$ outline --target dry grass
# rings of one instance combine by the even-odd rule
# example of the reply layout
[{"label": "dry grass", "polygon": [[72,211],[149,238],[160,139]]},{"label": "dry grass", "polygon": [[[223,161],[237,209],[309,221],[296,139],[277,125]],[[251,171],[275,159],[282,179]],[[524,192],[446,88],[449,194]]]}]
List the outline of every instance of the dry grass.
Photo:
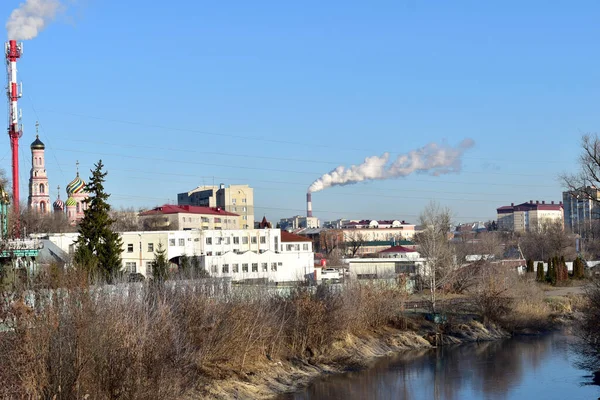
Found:
[{"label": "dry grass", "polygon": [[545,297],[543,290],[535,283],[531,277],[520,277],[516,276],[511,280],[509,294],[510,301],[509,310],[499,321],[502,326],[512,332],[525,332],[542,331],[548,329],[550,325],[550,317],[552,310]]},{"label": "dry grass", "polygon": [[259,288],[239,294],[213,289],[211,281],[193,281],[173,286],[130,285],[89,288],[76,279],[67,279],[55,290],[36,289],[25,293],[24,298],[36,298],[34,307],[24,301],[4,301],[0,316],[13,330],[3,334],[0,343],[0,356],[2,360],[0,398],[17,398],[82,399],[87,395],[94,399],[172,399],[213,380],[231,376],[240,376],[269,361],[279,359],[311,358],[326,359],[333,343],[337,340],[369,330],[402,325],[401,313],[406,295],[399,288],[369,284],[353,285],[340,292],[332,292],[324,286],[315,291],[299,287],[288,296],[273,295]]}]

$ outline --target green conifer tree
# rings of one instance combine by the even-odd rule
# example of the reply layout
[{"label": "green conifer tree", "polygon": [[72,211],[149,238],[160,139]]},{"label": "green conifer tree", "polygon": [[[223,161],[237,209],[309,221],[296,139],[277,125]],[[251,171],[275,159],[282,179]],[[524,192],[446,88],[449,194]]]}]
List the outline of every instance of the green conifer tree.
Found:
[{"label": "green conifer tree", "polygon": [[536,276],[536,280],[539,282],[544,282],[545,280],[544,266],[543,262],[538,262],[537,267]]},{"label": "green conifer tree", "polygon": [[109,215],[110,207],[107,201],[110,196],[104,189],[104,183],[107,173],[102,171],[104,166],[99,159],[85,188],[89,195],[85,202],[84,216],[79,225],[78,230],[79,234],[74,260],[81,267],[87,269],[91,277],[98,278],[110,283],[120,273],[121,265],[122,241],[119,234],[112,231],[111,226],[114,221]]},{"label": "green conifer tree", "polygon": [[578,257],[574,260],[573,265],[573,278],[576,279],[580,279],[584,278],[584,262],[581,257]]},{"label": "green conifer tree", "polygon": [[526,265],[526,272],[529,273],[533,273],[534,271],[534,261],[532,259],[528,259]]},{"label": "green conifer tree", "polygon": [[160,241],[154,254],[155,258],[153,264],[152,275],[155,282],[160,283],[164,282],[168,277],[168,268],[167,251]]}]

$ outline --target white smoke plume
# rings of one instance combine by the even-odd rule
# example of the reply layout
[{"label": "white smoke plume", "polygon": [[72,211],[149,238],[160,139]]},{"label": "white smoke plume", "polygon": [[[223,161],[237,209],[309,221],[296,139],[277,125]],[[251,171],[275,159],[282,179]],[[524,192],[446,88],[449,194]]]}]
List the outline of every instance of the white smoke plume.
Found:
[{"label": "white smoke plume", "polygon": [[368,156],[362,164],[348,167],[340,166],[325,174],[311,184],[308,189],[309,193],[316,192],[334,186],[346,185],[369,180],[380,180],[407,176],[412,173],[423,173],[436,176],[444,174],[460,172],[462,164],[462,154],[474,145],[474,140],[465,138],[458,146],[452,147],[444,144],[430,143],[421,148],[398,156],[390,165],[389,160],[389,153],[385,153],[381,156]]},{"label": "white smoke plume", "polygon": [[8,35],[8,39],[15,40],[29,40],[34,38],[56,17],[57,13],[61,10],[62,6],[59,0],[28,0],[20,4],[18,8],[12,11],[6,25]]}]

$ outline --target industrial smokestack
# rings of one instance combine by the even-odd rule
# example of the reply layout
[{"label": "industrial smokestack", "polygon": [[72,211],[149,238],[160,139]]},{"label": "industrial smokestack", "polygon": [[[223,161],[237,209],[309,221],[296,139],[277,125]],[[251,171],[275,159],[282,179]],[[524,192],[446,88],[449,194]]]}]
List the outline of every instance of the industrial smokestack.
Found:
[{"label": "industrial smokestack", "polygon": [[308,193],[307,194],[307,217],[312,217],[312,196],[310,192]]},{"label": "industrial smokestack", "polygon": [[308,189],[309,193],[316,192],[334,186],[346,185],[369,180],[381,180],[406,176],[413,173],[423,173],[436,176],[443,174],[460,172],[463,153],[474,145],[474,140],[465,138],[457,147],[452,147],[445,144],[430,143],[423,147],[398,156],[394,161],[389,164],[389,153],[385,153],[381,156],[375,156],[367,157],[361,165],[353,165],[349,167],[339,166],[313,182]]}]

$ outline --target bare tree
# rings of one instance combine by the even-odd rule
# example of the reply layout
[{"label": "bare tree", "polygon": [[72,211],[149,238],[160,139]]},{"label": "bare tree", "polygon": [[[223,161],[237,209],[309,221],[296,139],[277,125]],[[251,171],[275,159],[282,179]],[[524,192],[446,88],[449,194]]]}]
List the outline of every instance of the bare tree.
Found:
[{"label": "bare tree", "polygon": [[346,249],[350,252],[352,257],[354,258],[360,249],[366,242],[365,235],[361,232],[353,231],[355,232],[344,234],[345,238],[344,237],[344,242]]},{"label": "bare tree", "polygon": [[342,231],[336,230],[325,230],[320,233],[319,240],[319,245],[320,251],[324,252],[328,257],[341,246],[343,241],[342,239],[343,235]]},{"label": "bare tree", "polygon": [[426,258],[425,269],[423,275],[424,282],[430,293],[430,306],[433,313],[436,313],[437,290],[451,284],[456,269],[453,249],[450,244],[448,237],[451,227],[451,211],[447,208],[441,208],[436,202],[431,202],[420,215],[419,219],[422,230],[419,234],[415,236],[415,241],[419,247],[419,251],[422,257]]},{"label": "bare tree", "polygon": [[563,174],[561,177],[562,184],[576,195],[589,199],[595,202],[598,201],[596,188],[600,188],[600,139],[597,134],[587,134],[582,136],[581,143],[582,152],[578,160],[580,168],[579,172],[575,174]]},{"label": "bare tree", "polygon": [[140,225],[138,217],[138,213],[132,208],[121,208],[120,210],[116,210],[111,212],[111,217],[114,221],[112,227],[113,231],[119,232],[123,232],[136,231],[140,230]]},{"label": "bare tree", "polygon": [[141,226],[142,230],[147,231],[174,230],[174,224],[169,221],[168,216],[157,214],[152,216],[146,217],[141,221]]},{"label": "bare tree", "polygon": [[39,233],[56,233],[73,232],[77,229],[70,225],[66,214],[61,212],[43,213],[32,209],[22,202],[20,209],[20,228],[22,232],[26,234]]},{"label": "bare tree", "polygon": [[562,221],[559,220],[545,223],[538,227],[534,227],[530,231],[526,232],[520,237],[519,244],[525,258],[539,261],[548,259],[555,256],[559,257],[563,256],[568,259],[574,259],[576,255],[574,245],[576,240],[564,230]]}]

